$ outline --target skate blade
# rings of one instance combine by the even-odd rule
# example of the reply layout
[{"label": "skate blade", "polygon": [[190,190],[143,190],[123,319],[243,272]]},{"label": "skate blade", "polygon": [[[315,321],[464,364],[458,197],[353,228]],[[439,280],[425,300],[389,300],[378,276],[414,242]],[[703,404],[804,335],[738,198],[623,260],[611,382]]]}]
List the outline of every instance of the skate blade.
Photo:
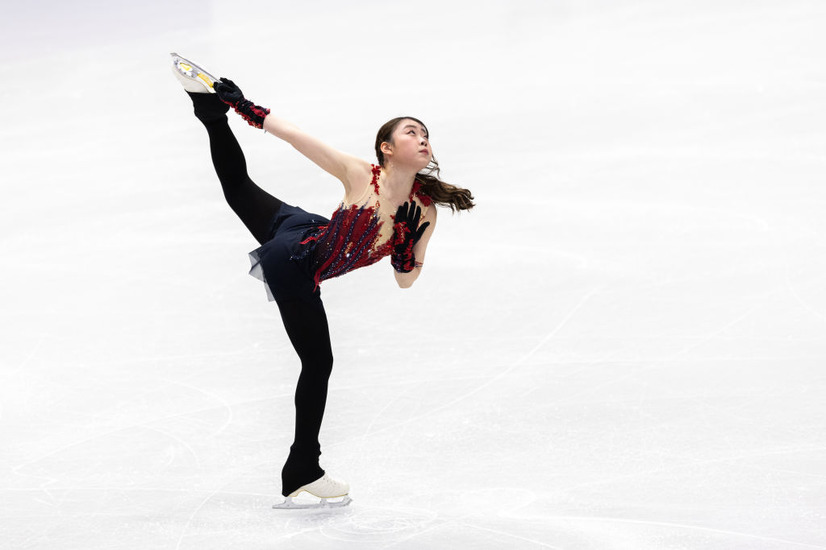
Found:
[{"label": "skate blade", "polygon": [[341,498],[342,500],[333,501],[332,499],[326,499],[322,498],[319,502],[312,502],[305,500],[295,500],[294,497],[286,497],[284,501],[276,504],[271,507],[274,509],[316,509],[337,508],[344,507],[350,504],[353,500],[348,496],[336,497],[337,498]]},{"label": "skate blade", "polygon": [[[173,52],[170,54],[173,59],[173,67],[180,76],[195,81],[199,80],[206,86],[208,91],[214,91],[214,83],[219,80],[214,77],[190,61]],[[196,91],[195,88],[189,91]]]}]

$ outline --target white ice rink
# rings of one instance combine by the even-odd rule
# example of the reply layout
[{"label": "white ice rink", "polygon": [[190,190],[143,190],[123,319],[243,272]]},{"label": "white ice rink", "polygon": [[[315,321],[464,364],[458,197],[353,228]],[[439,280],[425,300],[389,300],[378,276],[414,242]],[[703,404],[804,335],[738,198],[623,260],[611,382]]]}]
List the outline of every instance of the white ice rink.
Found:
[{"label": "white ice rink", "polygon": [[[826,5],[820,0],[541,0],[380,2],[214,1],[108,3],[4,0],[0,32],[0,544],[3,550],[403,549],[732,550],[826,549]],[[397,290],[387,261],[323,285],[336,359],[322,437],[322,466],[351,483],[352,506],[334,511],[273,511],[280,492],[279,472],[292,438],[292,395],[299,365],[262,283],[246,274],[254,242],[226,205],[209,160],[206,136],[168,65],[173,50],[238,83],[249,97],[339,148],[371,160],[375,131],[389,118],[410,113],[428,123],[443,178],[473,190],[479,207],[457,216],[442,210],[422,276],[410,290]],[[339,184],[287,145],[233,117],[231,124],[244,147],[254,180],[284,200],[329,216],[342,196]]]}]

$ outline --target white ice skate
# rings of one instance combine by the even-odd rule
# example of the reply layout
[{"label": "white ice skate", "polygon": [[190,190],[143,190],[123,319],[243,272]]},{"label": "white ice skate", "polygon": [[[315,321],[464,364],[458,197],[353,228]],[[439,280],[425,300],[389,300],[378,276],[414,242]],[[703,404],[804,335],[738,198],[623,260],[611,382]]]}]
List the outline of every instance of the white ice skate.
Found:
[{"label": "white ice skate", "polygon": [[[349,491],[349,484],[343,481],[336,480],[330,477],[325,473],[322,477],[311,483],[301,487],[286,497],[284,501],[273,506],[274,509],[294,509],[327,508],[341,507],[346,506],[352,501],[348,495]],[[321,500],[301,500],[305,497],[298,497],[303,491],[314,497]],[[296,501],[296,497],[301,498]]]},{"label": "white ice skate", "polygon": [[194,63],[184,58],[173,52],[171,54],[173,62],[172,67],[173,72],[187,91],[194,93],[214,93],[213,84],[219,80]]}]

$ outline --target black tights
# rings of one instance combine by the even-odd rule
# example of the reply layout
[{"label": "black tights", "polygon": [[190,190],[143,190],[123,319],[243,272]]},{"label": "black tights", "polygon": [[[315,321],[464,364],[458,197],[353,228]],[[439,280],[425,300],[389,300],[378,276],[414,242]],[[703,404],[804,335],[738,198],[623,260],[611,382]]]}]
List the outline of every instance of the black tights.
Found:
[{"label": "black tights", "polygon": [[256,185],[248,175],[245,157],[237,140],[229,127],[225,113],[228,106],[219,101],[214,94],[192,94],[196,115],[204,124],[208,132],[212,161],[228,204],[260,244],[269,240],[270,224],[282,205],[282,201],[271,195]]},{"label": "black tights", "polygon": [[[333,361],[327,318],[320,297],[316,294],[312,300],[278,301],[279,310],[288,336],[301,361],[301,370],[295,394],[296,423],[294,441],[282,473],[282,495],[287,496],[300,487],[321,477],[324,473],[319,464],[320,448],[318,437],[326,403],[328,383]],[[282,202],[257,186],[249,177],[244,155],[227,122],[226,114],[228,107],[213,94],[191,94],[196,116],[203,122],[208,132],[212,160],[228,204],[260,244],[269,240],[271,222],[282,206]]]}]

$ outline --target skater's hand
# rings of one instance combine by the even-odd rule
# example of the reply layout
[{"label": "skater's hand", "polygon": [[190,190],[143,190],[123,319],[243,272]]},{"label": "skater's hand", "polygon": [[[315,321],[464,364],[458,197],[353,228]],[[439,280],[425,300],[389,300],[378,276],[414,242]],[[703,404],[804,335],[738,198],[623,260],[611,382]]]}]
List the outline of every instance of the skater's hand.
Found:
[{"label": "skater's hand", "polygon": [[241,90],[232,80],[226,78],[222,78],[214,83],[213,87],[220,100],[234,108],[236,112],[242,116],[250,125],[260,129],[263,128],[263,123],[266,116],[270,113],[270,109],[265,108],[254,104],[245,98]]},{"label": "skater's hand", "polygon": [[405,242],[410,241],[414,244],[419,241],[430,222],[426,222],[419,227],[419,223],[421,216],[421,207],[414,201],[409,202],[411,203],[406,202],[398,208],[394,220],[394,227],[396,231],[394,245],[399,245]]},{"label": "skater's hand", "polygon": [[239,102],[245,98],[240,88],[231,80],[223,77],[214,83],[213,87],[220,100],[228,104],[233,107],[237,106]]},{"label": "skater's hand", "polygon": [[391,257],[391,262],[396,271],[404,273],[412,271],[415,266],[415,258],[413,252],[413,248],[423,235],[430,222],[426,222],[418,226],[421,218],[421,207],[417,205],[414,200],[410,202],[406,202],[398,208],[394,221],[394,251]]}]

